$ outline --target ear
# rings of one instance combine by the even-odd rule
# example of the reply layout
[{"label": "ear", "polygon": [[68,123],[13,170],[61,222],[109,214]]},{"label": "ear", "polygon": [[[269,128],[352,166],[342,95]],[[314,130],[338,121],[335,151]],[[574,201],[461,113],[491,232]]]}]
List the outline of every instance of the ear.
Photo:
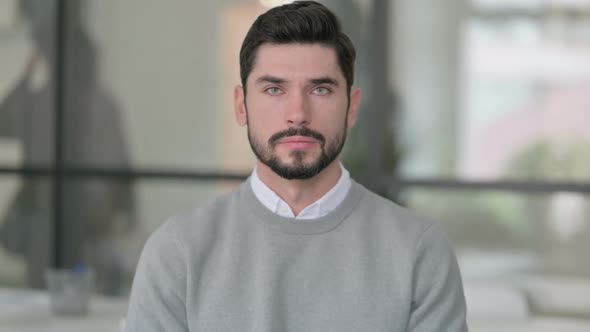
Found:
[{"label": "ear", "polygon": [[352,88],[350,94],[350,103],[348,113],[348,128],[353,128],[356,122],[359,109],[360,109],[361,97],[362,94],[360,89],[358,88]]},{"label": "ear", "polygon": [[247,124],[247,118],[245,102],[245,97],[243,88],[239,85],[237,85],[234,90],[234,109],[237,123],[242,127]]}]

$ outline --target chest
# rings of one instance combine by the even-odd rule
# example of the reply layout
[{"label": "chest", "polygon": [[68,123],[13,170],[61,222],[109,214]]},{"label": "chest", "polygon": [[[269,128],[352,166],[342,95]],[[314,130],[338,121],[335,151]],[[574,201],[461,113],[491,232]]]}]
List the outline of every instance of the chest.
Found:
[{"label": "chest", "polygon": [[335,233],[328,236],[312,236],[302,237],[253,234],[242,234],[229,238],[222,238],[205,254],[198,255],[200,261],[195,263],[189,278],[187,305],[189,323],[194,330],[203,331],[227,330],[256,331],[404,331],[411,301],[411,281],[408,258],[396,256],[393,244],[373,241],[361,234],[353,236]]}]

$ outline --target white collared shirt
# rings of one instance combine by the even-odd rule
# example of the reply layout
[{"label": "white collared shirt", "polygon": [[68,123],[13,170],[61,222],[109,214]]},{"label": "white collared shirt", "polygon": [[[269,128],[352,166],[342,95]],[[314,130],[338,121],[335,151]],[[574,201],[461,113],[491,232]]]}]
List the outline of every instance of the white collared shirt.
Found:
[{"label": "white collared shirt", "polygon": [[283,217],[306,220],[315,219],[322,217],[326,215],[337,207],[345,198],[351,186],[351,181],[349,173],[340,162],[341,175],[336,185],[319,199],[305,208],[296,216],[294,214],[290,206],[266,185],[259,177],[257,173],[257,167],[252,173],[250,182],[253,191],[258,200],[266,207],[273,212]]}]

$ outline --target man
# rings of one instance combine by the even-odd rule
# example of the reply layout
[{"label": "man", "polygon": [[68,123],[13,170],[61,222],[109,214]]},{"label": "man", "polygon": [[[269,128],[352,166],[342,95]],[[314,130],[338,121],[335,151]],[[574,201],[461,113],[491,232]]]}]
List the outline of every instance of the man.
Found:
[{"label": "man", "polygon": [[134,280],[127,323],[127,331],[365,331],[466,332],[464,299],[460,275],[455,258],[439,227],[370,192],[350,178],[338,159],[347,131],[356,121],[361,92],[352,86],[355,52],[352,43],[341,31],[336,17],[322,5],[311,1],[302,1],[271,9],[256,20],[245,38],[240,54],[242,85],[235,88],[235,111],[238,124],[248,127],[248,138],[258,161],[252,176],[235,191],[189,213],[172,218],[155,232],[146,244]]}]

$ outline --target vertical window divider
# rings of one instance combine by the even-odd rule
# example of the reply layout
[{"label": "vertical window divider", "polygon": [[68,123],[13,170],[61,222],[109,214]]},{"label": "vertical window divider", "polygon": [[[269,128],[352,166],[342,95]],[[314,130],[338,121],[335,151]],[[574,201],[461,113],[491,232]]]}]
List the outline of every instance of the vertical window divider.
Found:
[{"label": "vertical window divider", "polygon": [[54,170],[52,178],[53,182],[53,197],[52,230],[51,239],[53,251],[52,256],[52,266],[55,268],[64,268],[63,253],[63,241],[68,239],[63,239],[64,229],[63,218],[63,192],[64,170],[64,113],[66,91],[65,90],[66,85],[65,81],[66,59],[67,52],[66,47],[67,42],[66,37],[67,21],[67,0],[56,0],[55,13],[55,62],[54,93],[54,110],[55,114],[54,131]]}]

